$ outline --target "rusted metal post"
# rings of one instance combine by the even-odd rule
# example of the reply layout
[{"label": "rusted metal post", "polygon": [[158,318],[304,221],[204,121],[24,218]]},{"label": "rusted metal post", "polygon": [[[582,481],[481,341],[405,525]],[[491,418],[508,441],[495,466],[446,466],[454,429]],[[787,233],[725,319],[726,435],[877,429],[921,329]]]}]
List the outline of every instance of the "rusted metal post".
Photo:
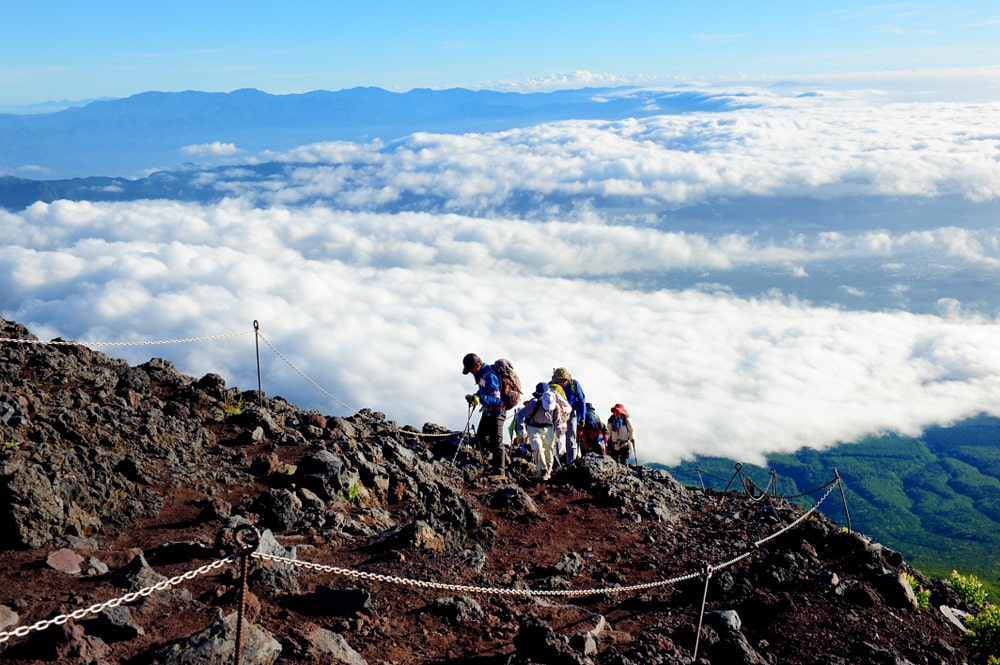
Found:
[{"label": "rusted metal post", "polygon": [[255,528],[249,525],[243,525],[235,531],[234,536],[241,553],[241,562],[240,583],[238,591],[237,623],[236,627],[234,665],[240,665],[242,656],[242,637],[248,573],[248,559],[259,543],[259,535]]}]

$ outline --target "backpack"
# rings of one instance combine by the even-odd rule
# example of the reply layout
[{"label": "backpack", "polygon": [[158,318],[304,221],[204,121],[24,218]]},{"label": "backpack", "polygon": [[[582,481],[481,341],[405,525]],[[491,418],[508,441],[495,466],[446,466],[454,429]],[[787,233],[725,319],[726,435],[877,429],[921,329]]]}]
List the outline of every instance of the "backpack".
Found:
[{"label": "backpack", "polygon": [[593,407],[591,407],[586,409],[584,419],[583,426],[589,427],[595,429],[603,429],[604,426],[599,415]]},{"label": "backpack", "polygon": [[604,453],[606,442],[606,429],[600,417],[592,406],[588,404],[583,421],[579,424],[579,441],[584,452],[591,452]]},{"label": "backpack", "polygon": [[596,411],[593,406],[588,404],[583,420],[579,426],[585,435],[596,438],[605,435],[607,431],[605,425]]},{"label": "backpack", "polygon": [[497,360],[493,363],[492,368],[499,379],[502,405],[505,411],[512,409],[520,403],[522,394],[522,390],[519,378],[510,361],[502,358]]}]

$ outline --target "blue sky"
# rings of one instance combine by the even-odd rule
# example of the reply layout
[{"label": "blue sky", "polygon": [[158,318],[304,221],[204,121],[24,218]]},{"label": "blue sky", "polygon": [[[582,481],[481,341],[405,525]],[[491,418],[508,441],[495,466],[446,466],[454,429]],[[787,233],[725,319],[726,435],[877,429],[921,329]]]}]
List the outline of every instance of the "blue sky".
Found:
[{"label": "blue sky", "polygon": [[458,2],[287,2],[198,2],[144,3],[111,1],[94,4],[71,1],[33,3],[0,1],[0,108],[54,101],[126,96],[148,90],[184,90],[227,91],[248,86],[277,94],[370,85],[396,90],[450,86],[524,89],[629,82],[768,80],[910,70],[1000,67],[1000,9],[995,2],[761,2],[530,2],[480,3]]}]

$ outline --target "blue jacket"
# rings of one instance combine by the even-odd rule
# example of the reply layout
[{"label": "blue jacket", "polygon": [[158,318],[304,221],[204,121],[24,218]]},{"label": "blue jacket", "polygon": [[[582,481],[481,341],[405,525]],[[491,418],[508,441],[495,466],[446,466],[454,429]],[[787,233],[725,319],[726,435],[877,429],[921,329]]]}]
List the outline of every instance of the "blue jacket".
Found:
[{"label": "blue jacket", "polygon": [[576,379],[572,379],[562,385],[568,401],[577,419],[577,423],[582,423],[585,413],[586,399],[581,385]]},{"label": "blue jacket", "polygon": [[498,415],[504,411],[502,402],[500,380],[493,369],[490,365],[483,364],[480,370],[474,375],[478,388],[476,393],[479,397],[482,405],[482,410],[484,414]]}]

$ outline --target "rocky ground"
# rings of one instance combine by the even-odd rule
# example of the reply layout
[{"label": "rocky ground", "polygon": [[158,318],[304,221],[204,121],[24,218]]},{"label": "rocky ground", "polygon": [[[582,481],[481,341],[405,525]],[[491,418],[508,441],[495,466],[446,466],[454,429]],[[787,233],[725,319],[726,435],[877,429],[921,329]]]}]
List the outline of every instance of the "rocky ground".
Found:
[{"label": "rocky ground", "polygon": [[[236,611],[242,605],[247,620],[239,634],[242,663],[702,663],[720,664],[978,663],[961,643],[962,630],[940,607],[969,610],[943,580],[929,579],[907,565],[899,554],[781,499],[685,488],[664,472],[620,466],[607,458],[589,457],[558,471],[550,482],[538,483],[518,466],[508,481],[490,480],[472,448],[457,446],[457,434],[438,426],[404,427],[371,410],[344,419],[301,410],[287,402],[229,388],[220,376],[187,377],[159,358],[134,367],[83,346],[2,342],[0,351],[0,661],[12,663],[235,663]],[[930,595],[930,606],[920,610],[902,573],[910,573]],[[23,326],[0,319],[0,339],[35,339]],[[75,616],[40,630],[25,628],[79,611]]]}]

